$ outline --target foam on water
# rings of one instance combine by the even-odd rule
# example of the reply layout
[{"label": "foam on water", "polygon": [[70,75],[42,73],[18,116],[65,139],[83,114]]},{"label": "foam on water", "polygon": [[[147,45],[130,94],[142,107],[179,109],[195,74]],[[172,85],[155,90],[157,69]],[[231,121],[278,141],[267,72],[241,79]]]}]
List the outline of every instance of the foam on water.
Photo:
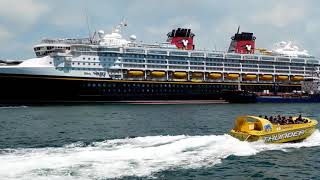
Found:
[{"label": "foam on water", "polygon": [[13,109],[22,108],[26,108],[29,106],[0,106],[0,109]]},{"label": "foam on water", "polygon": [[19,149],[4,149],[0,150],[0,179],[82,179],[117,178],[127,176],[136,176],[140,177],[147,176],[151,176],[155,173],[166,170],[182,168],[183,169],[209,167],[221,162],[221,160],[231,155],[242,156],[247,156],[254,155],[262,151],[275,150],[280,150],[284,151],[293,148],[320,146],[320,133],[318,129],[314,134],[303,142],[299,143],[275,144],[265,144],[261,142],[247,143],[249,142],[242,142],[228,135],[194,136],[156,136],[109,140],[102,142],[96,142],[89,145],[80,142],[57,148]]}]

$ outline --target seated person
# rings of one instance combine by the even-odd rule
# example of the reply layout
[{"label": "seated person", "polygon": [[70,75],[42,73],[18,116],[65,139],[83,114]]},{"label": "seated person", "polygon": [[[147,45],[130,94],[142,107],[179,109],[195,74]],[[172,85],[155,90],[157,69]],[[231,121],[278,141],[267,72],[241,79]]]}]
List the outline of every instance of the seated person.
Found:
[{"label": "seated person", "polygon": [[298,121],[302,120],[302,118],[301,113],[296,120],[300,120]]},{"label": "seated person", "polygon": [[272,116],[271,117],[270,115],[269,120],[271,123],[275,123],[275,122]]},{"label": "seated person", "polygon": [[281,121],[281,125],[283,125],[287,124],[287,120],[285,116],[283,116]]},{"label": "seated person", "polygon": [[280,115],[278,115],[277,118],[278,121],[282,121],[280,120],[282,119]]},{"label": "seated person", "polygon": [[274,123],[281,124],[282,120],[281,116],[279,114],[276,118],[276,122]]},{"label": "seated person", "polygon": [[300,124],[304,122],[303,121],[301,114],[300,114],[298,118],[295,120],[296,124]]},{"label": "seated person", "polygon": [[291,115],[288,120],[289,125],[290,124],[294,124],[294,121]]}]

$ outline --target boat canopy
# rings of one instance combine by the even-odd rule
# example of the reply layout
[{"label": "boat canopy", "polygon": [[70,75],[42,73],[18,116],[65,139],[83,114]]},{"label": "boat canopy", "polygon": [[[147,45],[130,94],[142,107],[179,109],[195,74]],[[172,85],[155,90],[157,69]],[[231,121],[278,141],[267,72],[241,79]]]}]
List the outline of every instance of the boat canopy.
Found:
[{"label": "boat canopy", "polygon": [[248,132],[253,130],[260,131],[271,131],[272,129],[272,123],[266,119],[254,116],[240,116],[242,117],[238,117],[235,123],[235,125],[234,130],[237,131],[244,132]]}]

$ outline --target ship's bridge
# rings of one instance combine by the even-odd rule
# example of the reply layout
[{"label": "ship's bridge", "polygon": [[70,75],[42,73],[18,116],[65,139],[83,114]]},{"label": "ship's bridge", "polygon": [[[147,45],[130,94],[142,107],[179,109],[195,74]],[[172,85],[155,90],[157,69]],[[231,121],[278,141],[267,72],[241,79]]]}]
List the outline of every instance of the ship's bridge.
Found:
[{"label": "ship's bridge", "polygon": [[47,43],[45,42],[34,46],[34,51],[37,57],[43,57],[49,55],[54,52],[65,52],[70,51],[70,44],[62,43]]}]

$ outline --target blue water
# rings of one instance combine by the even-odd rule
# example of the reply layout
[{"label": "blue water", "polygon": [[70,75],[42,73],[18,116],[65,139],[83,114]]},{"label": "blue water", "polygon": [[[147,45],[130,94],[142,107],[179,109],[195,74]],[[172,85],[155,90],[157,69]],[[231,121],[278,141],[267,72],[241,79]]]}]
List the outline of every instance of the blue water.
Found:
[{"label": "blue water", "polygon": [[301,115],[320,120],[319,104],[217,104],[215,105],[86,105],[72,106],[0,107],[0,179],[319,179],[320,157],[320,134],[318,130],[309,138],[303,142],[290,144],[265,144],[261,142],[248,143],[239,141],[226,134],[233,126],[234,120],[237,116],[250,114],[257,115],[275,115],[279,114],[290,115]]}]

